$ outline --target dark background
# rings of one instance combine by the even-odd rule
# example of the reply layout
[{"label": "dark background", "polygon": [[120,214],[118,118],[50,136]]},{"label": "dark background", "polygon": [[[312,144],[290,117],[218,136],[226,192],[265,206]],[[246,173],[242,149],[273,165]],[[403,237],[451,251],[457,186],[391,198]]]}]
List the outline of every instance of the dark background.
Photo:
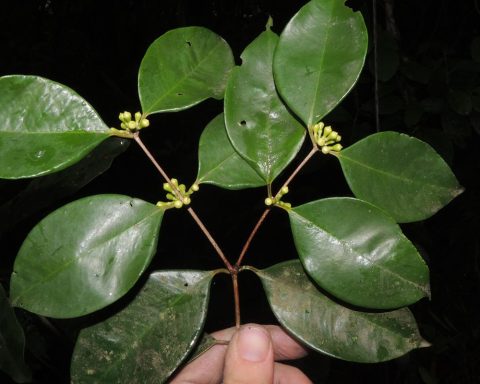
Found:
[{"label": "dark background", "polygon": [[[433,344],[431,348],[414,351],[404,357],[387,363],[366,365],[344,362],[315,353],[296,363],[317,383],[480,383],[479,308],[479,224],[480,42],[480,2],[475,0],[454,1],[442,0],[377,0],[375,29],[372,0],[347,2],[362,11],[370,31],[371,46],[364,71],[356,88],[327,119],[342,135],[346,145],[378,130],[395,130],[408,133],[427,141],[437,149],[451,166],[466,191],[435,216],[423,222],[402,226],[406,234],[421,250],[431,269],[432,301],[423,300],[412,307],[423,336]],[[68,85],[90,102],[109,126],[118,125],[118,112],[140,110],[136,87],[138,66],[149,44],[169,29],[192,25],[207,26],[229,42],[237,59],[247,44],[263,30],[269,15],[274,19],[274,31],[280,33],[284,25],[305,1],[139,0],[108,1],[12,0],[0,2],[0,74],[36,74]],[[104,174],[100,168],[128,146],[114,140],[73,171],[37,183],[28,181],[0,181],[0,281],[6,288],[16,252],[26,234],[47,213],[74,199],[97,193],[121,193],[153,202],[163,199],[162,181],[139,149],[133,143]],[[152,126],[141,135],[170,175],[190,185],[196,177],[198,140],[204,126],[222,110],[221,102],[209,100],[187,111],[151,116]],[[193,205],[231,260],[235,259],[250,230],[263,210],[264,189],[233,192],[204,185],[194,199]],[[26,357],[37,383],[68,383],[69,360],[78,329],[108,315],[107,310],[81,319],[48,323],[23,311],[17,312],[27,336]],[[168,212],[164,220],[157,255],[151,268],[218,268],[220,264],[210,246],[186,212]],[[323,197],[351,195],[336,160],[319,158],[308,165],[292,186],[288,200],[296,204]],[[245,263],[261,268],[296,257],[286,216],[275,210],[257,235]],[[274,323],[259,282],[251,273],[240,274],[242,322]],[[219,276],[214,282],[206,330],[210,331],[232,325],[234,319],[229,278]],[[374,30],[377,42],[378,122],[375,111]],[[97,173],[96,178],[86,186],[79,188]],[[0,372],[0,382],[9,382]],[[128,296],[117,307],[128,301]]]}]

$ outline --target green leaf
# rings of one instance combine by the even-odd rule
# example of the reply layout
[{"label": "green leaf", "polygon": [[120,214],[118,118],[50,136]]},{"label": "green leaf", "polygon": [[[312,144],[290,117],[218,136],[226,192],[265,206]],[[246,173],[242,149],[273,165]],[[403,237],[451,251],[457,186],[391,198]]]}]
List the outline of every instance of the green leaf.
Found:
[{"label": "green leaf", "polygon": [[143,112],[148,115],[153,113],[184,110],[210,97],[222,99],[229,74],[234,65],[233,55],[229,46],[220,36],[203,27],[187,27],[170,30],[153,42],[148,49],[143,59],[139,70],[138,89]]},{"label": "green leaf", "polygon": [[279,37],[268,29],[258,36],[242,53],[242,65],[234,70],[228,83],[225,98],[225,122],[228,135],[236,151],[260,174],[267,184],[271,183],[291,161],[300,149],[305,135],[305,130],[301,125],[290,113],[280,98],[275,87],[272,70],[273,54]]},{"label": "green leaf", "polygon": [[352,198],[329,198],[308,203],[288,211],[295,244],[301,260],[308,274],[323,288],[344,301],[356,305],[370,308],[389,309],[411,304],[423,297],[429,295],[429,274],[427,266],[413,245],[402,233],[400,228],[391,217],[371,204]]},{"label": "green leaf", "polygon": [[296,337],[313,349],[331,356],[350,361],[366,363],[380,362],[396,358],[416,348],[430,345],[420,337],[414,317],[407,308],[389,312],[379,313],[370,313],[351,310],[331,300],[320,292],[309,280],[298,261],[290,261],[275,265],[265,270],[256,272],[262,281],[271,307],[279,322]]},{"label": "green leaf", "polygon": [[134,284],[149,264],[156,250],[159,229],[164,211],[152,204],[123,195],[98,195],[78,200],[56,210],[34,227],[25,240],[15,261],[11,282],[11,290],[12,304],[41,315],[58,318],[67,318],[85,315],[109,305],[125,294]]},{"label": "green leaf", "polygon": [[363,67],[368,43],[367,30],[361,14],[353,11],[344,5],[345,0],[312,0],[299,10],[283,31],[275,54],[273,66],[276,84],[282,97],[290,108],[309,126],[317,122],[330,111],[345,97],[355,84]]},{"label": "green leaf", "polygon": [[265,185],[264,181],[259,175],[234,149],[227,135],[225,127],[224,117],[223,113],[212,120],[206,127],[200,138],[199,149],[199,165],[197,179],[197,183],[213,184],[226,189],[239,189],[255,187]]},{"label": "green leaf", "polygon": [[0,285],[0,370],[6,372],[16,383],[23,383],[31,381],[31,373],[24,361],[25,338],[23,330],[17,320],[14,312],[6,296],[3,286]]},{"label": "green leaf", "polygon": [[444,160],[427,144],[415,138],[395,132],[382,132],[370,136],[341,151],[337,156],[340,161],[343,172],[350,187],[357,198],[367,201],[385,210],[400,223],[417,221],[425,219],[433,215],[463,191],[456,178]]},{"label": "green leaf", "polygon": [[207,310],[210,285],[214,272],[191,271],[163,271],[153,273],[135,299],[121,311],[107,320],[81,331],[76,344],[72,360],[71,373],[73,383],[163,383],[187,356],[201,336]]},{"label": "green leaf", "polygon": [[0,118],[2,122],[0,126],[0,178],[14,179],[38,176],[58,171],[67,167],[83,158],[94,148],[109,136],[109,130],[93,108],[75,92],[65,86],[40,77],[13,75],[0,78]]}]

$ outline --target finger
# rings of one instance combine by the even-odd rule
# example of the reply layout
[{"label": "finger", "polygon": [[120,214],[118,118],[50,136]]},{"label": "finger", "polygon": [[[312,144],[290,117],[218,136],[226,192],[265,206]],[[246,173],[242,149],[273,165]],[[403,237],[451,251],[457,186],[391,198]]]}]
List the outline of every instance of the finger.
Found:
[{"label": "finger", "polygon": [[[303,357],[307,355],[307,350],[300,344],[290,336],[280,327],[276,325],[263,325],[269,332],[272,339],[274,351],[274,360],[294,360]],[[213,337],[219,340],[224,340],[229,341],[236,331],[236,327],[232,327],[211,334]]]},{"label": "finger", "polygon": [[312,381],[301,371],[298,368],[279,363],[275,363],[274,370],[274,384],[312,384]]},{"label": "finger", "polygon": [[273,346],[270,334],[267,329],[261,326],[253,324],[248,324],[241,327],[239,331],[234,334],[230,342],[226,353],[224,375],[223,379],[225,384],[273,384],[274,359]]}]

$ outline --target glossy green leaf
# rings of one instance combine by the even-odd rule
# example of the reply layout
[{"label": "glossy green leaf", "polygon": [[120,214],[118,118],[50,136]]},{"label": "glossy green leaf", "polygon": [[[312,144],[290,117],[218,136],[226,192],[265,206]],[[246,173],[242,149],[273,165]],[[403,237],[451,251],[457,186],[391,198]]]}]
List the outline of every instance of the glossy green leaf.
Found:
[{"label": "glossy green leaf", "polygon": [[227,135],[225,127],[224,117],[223,113],[215,118],[209,123],[200,137],[199,152],[199,165],[197,179],[197,183],[213,184],[228,189],[239,189],[255,187],[265,185],[264,181],[259,175],[234,149]]},{"label": "glossy green leaf", "polygon": [[123,195],[98,195],[78,200],[56,210],[34,227],[25,240],[15,261],[11,282],[11,304],[48,317],[65,318],[81,316],[105,307],[122,296],[132,287],[149,264],[156,250],[159,229],[164,211],[152,204]]},{"label": "glossy green leaf", "polygon": [[16,383],[23,383],[31,381],[31,373],[24,361],[25,338],[23,330],[18,322],[4,290],[0,284],[0,370],[6,372]]},{"label": "glossy green leaf", "polygon": [[71,369],[72,383],[78,384],[83,383],[163,383],[188,355],[201,335],[208,305],[210,283],[215,272],[189,271],[162,271],[153,273],[137,296],[129,305],[109,319],[81,331],[74,350]]},{"label": "glossy green leaf", "polygon": [[220,36],[203,27],[187,27],[170,30],[153,42],[148,49],[143,59],[139,70],[138,87],[141,105],[144,113],[147,114],[170,111],[179,111],[190,107],[210,97],[222,99],[229,74],[234,65],[233,55],[229,46]]},{"label": "glossy green leaf", "polygon": [[273,66],[276,84],[279,92],[287,104],[302,120],[306,125],[311,125],[319,121],[339,103],[353,87],[358,78],[363,67],[368,43],[367,31],[363,18],[359,12],[354,12],[344,5],[345,0],[312,0],[300,9],[287,25],[282,34],[275,54]]},{"label": "glossy green leaf", "polygon": [[54,172],[65,168],[78,161],[109,136],[109,130],[93,108],[74,91],[65,86],[40,77],[13,75],[0,78],[0,119],[2,123],[0,127],[0,178],[14,179],[38,176]]},{"label": "glossy green leaf", "polygon": [[423,259],[392,218],[371,204],[352,198],[329,198],[308,203],[288,211],[295,244],[301,260],[308,274],[323,288],[344,301],[361,307],[388,309],[412,304],[421,298],[429,295],[429,271]]},{"label": "glossy green leaf", "polygon": [[234,70],[228,83],[225,95],[225,122],[228,135],[236,151],[260,174],[267,184],[272,182],[296,155],[302,145],[305,134],[305,130],[301,125],[290,113],[280,98],[275,87],[272,70],[273,54],[278,41],[278,35],[267,29],[242,52],[242,65]]},{"label": "glossy green leaf", "polygon": [[395,132],[382,132],[370,136],[341,151],[338,155],[345,177],[352,191],[356,197],[369,202],[385,210],[399,222],[411,222],[425,219],[433,215],[463,191],[456,178],[444,160],[427,144],[415,138]]},{"label": "glossy green leaf", "polygon": [[331,356],[350,361],[366,363],[379,362],[396,358],[415,348],[423,347],[429,345],[419,334],[414,317],[409,310],[405,308],[389,312],[377,313],[370,313],[351,310],[333,301],[319,291],[309,280],[298,261],[288,261],[257,272],[262,281],[271,307],[279,322],[296,337],[313,349]]}]

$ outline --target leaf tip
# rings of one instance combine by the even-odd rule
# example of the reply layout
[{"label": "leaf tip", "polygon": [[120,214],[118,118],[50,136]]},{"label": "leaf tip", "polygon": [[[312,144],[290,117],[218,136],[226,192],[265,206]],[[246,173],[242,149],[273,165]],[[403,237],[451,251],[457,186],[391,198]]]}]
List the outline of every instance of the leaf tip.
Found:
[{"label": "leaf tip", "polygon": [[418,348],[427,348],[432,346],[433,345],[429,342],[422,338],[418,346]]}]

